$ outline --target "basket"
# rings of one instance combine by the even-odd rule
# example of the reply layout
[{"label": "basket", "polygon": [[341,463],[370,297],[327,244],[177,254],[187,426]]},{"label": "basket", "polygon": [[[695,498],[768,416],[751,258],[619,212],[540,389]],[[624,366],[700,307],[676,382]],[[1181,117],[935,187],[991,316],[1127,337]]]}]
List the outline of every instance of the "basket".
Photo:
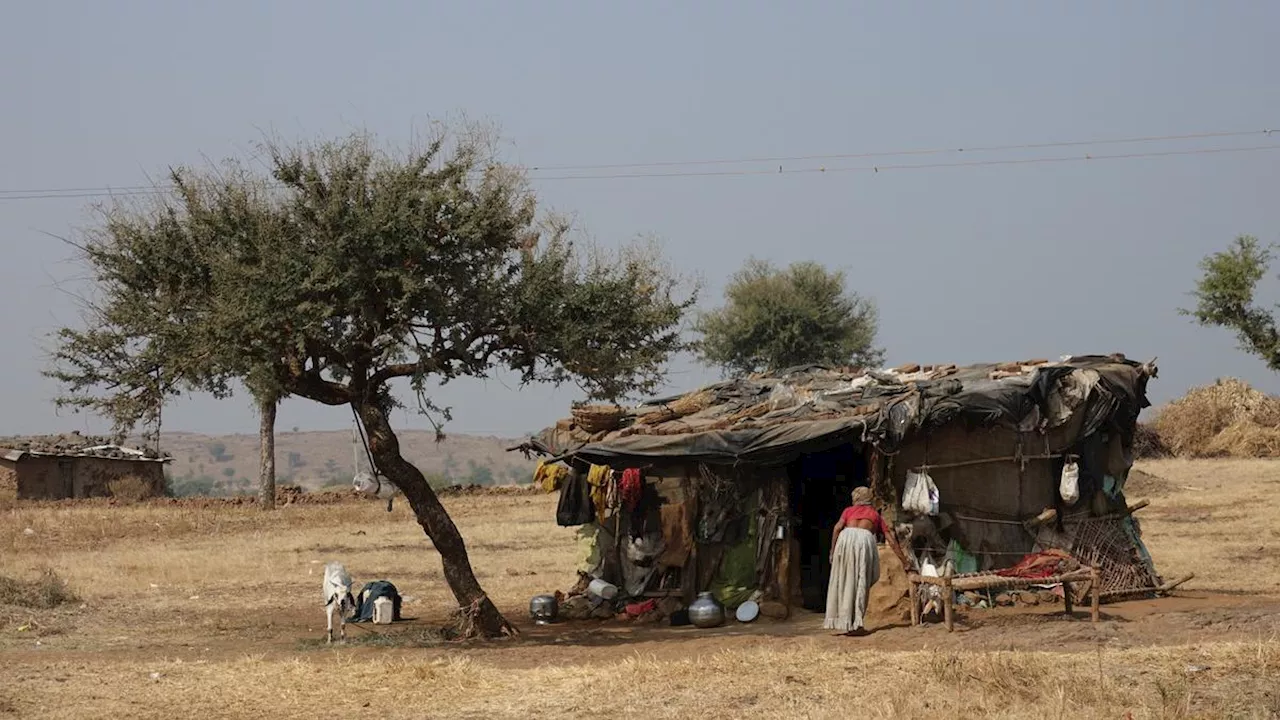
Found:
[{"label": "basket", "polygon": [[625,413],[622,407],[615,405],[581,405],[573,408],[571,412],[574,423],[579,427],[589,433],[607,432],[618,428]]}]

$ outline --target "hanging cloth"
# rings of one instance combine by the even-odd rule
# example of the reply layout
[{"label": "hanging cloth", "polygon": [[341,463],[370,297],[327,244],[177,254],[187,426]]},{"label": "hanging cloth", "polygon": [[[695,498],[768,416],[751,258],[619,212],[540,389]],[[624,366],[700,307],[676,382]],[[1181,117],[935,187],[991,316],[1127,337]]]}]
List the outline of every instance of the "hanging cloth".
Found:
[{"label": "hanging cloth", "polygon": [[639,469],[629,468],[623,472],[619,487],[622,503],[627,511],[634,511],[641,500],[643,489],[642,477]]},{"label": "hanging cloth", "polygon": [[587,483],[590,488],[590,497],[595,510],[597,522],[603,524],[608,507],[608,496],[612,473],[611,469],[607,466],[591,465],[587,475]]},{"label": "hanging cloth", "polygon": [[544,492],[551,493],[559,488],[569,473],[568,468],[562,464],[539,461],[534,476],[534,484],[542,488]]}]

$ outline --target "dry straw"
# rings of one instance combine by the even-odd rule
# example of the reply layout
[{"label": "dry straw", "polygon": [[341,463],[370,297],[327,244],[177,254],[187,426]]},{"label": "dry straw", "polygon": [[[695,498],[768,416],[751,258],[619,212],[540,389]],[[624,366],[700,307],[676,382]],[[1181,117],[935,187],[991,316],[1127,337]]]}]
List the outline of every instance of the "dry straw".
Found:
[{"label": "dry straw", "polygon": [[1225,378],[1211,385],[1195,388],[1162,410],[1153,424],[1160,439],[1173,455],[1181,457],[1280,457],[1280,397],[1266,394],[1235,378]]}]

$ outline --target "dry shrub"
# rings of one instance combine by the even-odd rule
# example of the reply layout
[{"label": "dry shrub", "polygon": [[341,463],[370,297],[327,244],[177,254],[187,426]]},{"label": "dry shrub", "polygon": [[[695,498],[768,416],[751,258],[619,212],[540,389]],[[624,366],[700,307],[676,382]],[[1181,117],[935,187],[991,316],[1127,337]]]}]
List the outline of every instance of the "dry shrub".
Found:
[{"label": "dry shrub", "polygon": [[107,487],[111,497],[123,503],[137,503],[152,497],[155,493],[151,485],[136,477],[128,476],[114,479],[108,482]]},{"label": "dry shrub", "polygon": [[1165,458],[1171,455],[1170,450],[1154,426],[1147,423],[1138,423],[1135,430],[1133,446],[1135,457],[1142,459],[1152,459]]},{"label": "dry shrub", "polygon": [[1280,457],[1280,397],[1272,396],[1252,388],[1245,382],[1227,377],[1211,385],[1195,388],[1163,409],[1154,422],[1154,430],[1173,455],[1181,457]]},{"label": "dry shrub", "polygon": [[0,575],[0,605],[10,605],[38,609],[51,609],[67,603],[79,601],[65,581],[51,569],[45,569],[36,580],[27,581]]}]

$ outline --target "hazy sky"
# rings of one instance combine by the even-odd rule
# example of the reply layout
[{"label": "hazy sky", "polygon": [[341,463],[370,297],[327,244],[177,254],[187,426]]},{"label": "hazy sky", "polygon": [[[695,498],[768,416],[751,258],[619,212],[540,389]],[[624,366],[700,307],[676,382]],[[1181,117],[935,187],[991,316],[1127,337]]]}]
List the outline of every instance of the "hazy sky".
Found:
[{"label": "hazy sky", "polygon": [[[243,153],[266,132],[304,140],[364,128],[400,145],[431,119],[463,113],[501,125],[510,161],[542,166],[835,155],[1280,129],[1280,2],[875,3],[841,2],[302,2],[18,2],[0,2],[0,301],[2,434],[97,428],[99,423],[54,412],[55,386],[40,376],[49,331],[78,319],[69,295],[80,272],[58,240],[86,221],[89,198],[21,199],[12,191],[136,186],[173,164]],[[662,238],[672,261],[706,279],[706,302],[718,302],[724,279],[751,254],[776,261],[815,260],[846,270],[851,287],[878,300],[890,362],[971,362],[1119,351],[1140,359],[1160,357],[1161,375],[1150,387],[1156,403],[1226,374],[1280,392],[1280,377],[1237,350],[1229,333],[1196,327],[1176,313],[1197,276],[1196,261],[1243,233],[1280,241],[1280,150],[1074,162],[976,165],[908,170],[537,181],[546,204],[573,213],[599,242],[612,245],[646,232]],[[575,394],[490,382],[445,387],[437,401],[455,407],[454,431],[519,434],[562,417]],[[1280,147],[1278,134],[1144,143],[783,162],[785,169],[949,163],[1264,146]],[[167,429],[251,433],[257,427],[247,400],[196,399],[166,410]],[[283,406],[280,427],[349,427],[350,413],[295,400]],[[625,173],[777,169],[779,162],[621,170]],[[671,384],[687,388],[715,376],[686,362],[678,363]]]}]

